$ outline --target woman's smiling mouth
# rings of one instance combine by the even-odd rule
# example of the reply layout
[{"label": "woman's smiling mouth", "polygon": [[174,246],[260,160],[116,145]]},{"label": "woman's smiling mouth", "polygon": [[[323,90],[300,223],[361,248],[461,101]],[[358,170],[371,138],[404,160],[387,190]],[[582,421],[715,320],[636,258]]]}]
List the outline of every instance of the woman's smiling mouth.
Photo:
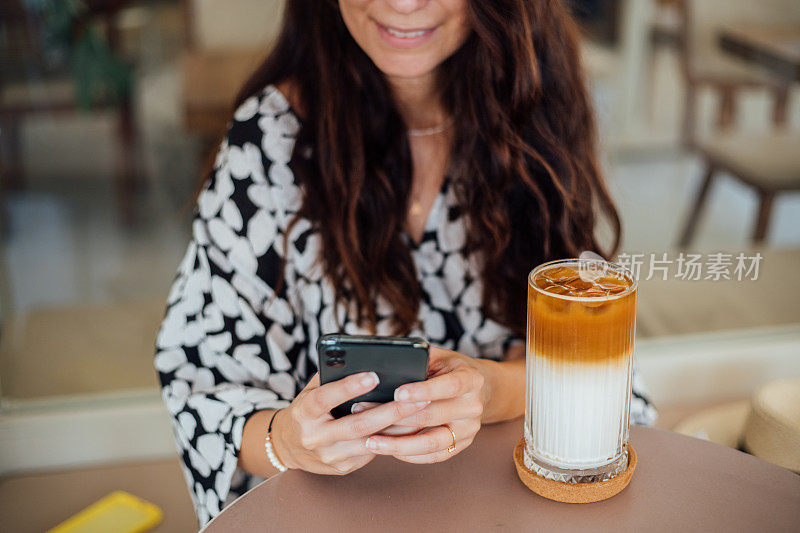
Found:
[{"label": "woman's smiling mouth", "polygon": [[374,21],[378,28],[379,32],[385,41],[395,47],[408,48],[416,46],[429,39],[438,27],[406,29],[388,26]]}]

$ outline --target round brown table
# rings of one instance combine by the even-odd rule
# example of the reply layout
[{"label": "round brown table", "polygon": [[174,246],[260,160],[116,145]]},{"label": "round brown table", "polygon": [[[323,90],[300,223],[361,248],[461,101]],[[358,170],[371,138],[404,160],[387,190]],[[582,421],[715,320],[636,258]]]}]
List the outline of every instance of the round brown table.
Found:
[{"label": "round brown table", "polygon": [[610,500],[589,504],[568,504],[549,501],[529,491],[517,478],[511,452],[523,432],[521,419],[482,428],[471,447],[446,462],[430,465],[412,465],[381,456],[359,471],[343,477],[315,475],[299,471],[290,471],[274,476],[235,501],[205,528],[208,533],[262,530],[279,531],[484,531],[497,528],[513,531],[551,530],[670,531],[798,531],[800,527],[800,476],[762,460],[722,446],[667,431],[636,427],[631,428],[631,440],[640,460],[629,487]]}]

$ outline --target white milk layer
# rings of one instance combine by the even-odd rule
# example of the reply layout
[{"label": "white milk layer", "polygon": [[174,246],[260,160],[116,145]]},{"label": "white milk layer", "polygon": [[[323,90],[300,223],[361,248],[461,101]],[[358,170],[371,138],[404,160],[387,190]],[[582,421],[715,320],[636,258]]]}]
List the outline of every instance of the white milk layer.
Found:
[{"label": "white milk layer", "polygon": [[547,358],[531,355],[528,361],[528,388],[529,392],[525,429],[528,452],[554,466],[566,469],[583,469],[600,467],[606,465],[618,456],[627,437],[627,426],[629,413],[630,357],[623,357],[609,364],[552,364]]}]

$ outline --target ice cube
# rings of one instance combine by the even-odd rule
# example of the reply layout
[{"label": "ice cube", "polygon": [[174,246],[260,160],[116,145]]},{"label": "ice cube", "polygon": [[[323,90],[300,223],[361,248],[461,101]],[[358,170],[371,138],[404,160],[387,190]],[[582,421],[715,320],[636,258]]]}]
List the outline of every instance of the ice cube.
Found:
[{"label": "ice cube", "polygon": [[608,292],[603,290],[598,287],[594,287],[592,288],[581,292],[580,296],[592,299],[581,302],[584,307],[592,309],[600,308],[606,304],[607,300],[605,299],[608,295]]},{"label": "ice cube", "polygon": [[572,268],[566,267],[558,267],[545,271],[542,275],[555,284],[567,284],[579,278],[578,272]]},{"label": "ice cube", "polygon": [[595,286],[587,290],[582,291],[582,296],[592,298],[604,298],[609,295],[609,291],[604,290],[601,288]]},{"label": "ice cube", "polygon": [[559,285],[551,285],[545,289],[548,292],[558,295],[568,295],[571,291],[567,288],[563,286]]},{"label": "ice cube", "polygon": [[[581,292],[586,291],[594,287],[594,283],[580,279],[575,279],[566,284],[565,284],[571,291],[576,292]],[[581,294],[576,294],[576,296],[581,296]]]},{"label": "ice cube", "polygon": [[597,285],[603,289],[610,292],[612,294],[617,294],[624,291],[629,287],[628,283],[624,280],[606,276],[597,280]]},{"label": "ice cube", "polygon": [[601,299],[594,299],[581,302],[584,308],[588,313],[593,314],[599,314],[605,312],[609,307],[608,301]]}]

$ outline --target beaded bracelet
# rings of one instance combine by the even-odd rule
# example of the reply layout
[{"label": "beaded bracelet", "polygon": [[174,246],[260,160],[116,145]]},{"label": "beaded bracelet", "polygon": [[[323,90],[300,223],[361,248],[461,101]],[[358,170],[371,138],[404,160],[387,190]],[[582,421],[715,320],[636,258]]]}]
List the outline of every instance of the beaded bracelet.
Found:
[{"label": "beaded bracelet", "polygon": [[278,409],[273,414],[269,422],[265,442],[265,447],[267,456],[271,464],[280,472],[284,472],[289,469],[280,461],[275,452],[271,440],[271,431],[273,422],[276,416],[282,409]]}]

